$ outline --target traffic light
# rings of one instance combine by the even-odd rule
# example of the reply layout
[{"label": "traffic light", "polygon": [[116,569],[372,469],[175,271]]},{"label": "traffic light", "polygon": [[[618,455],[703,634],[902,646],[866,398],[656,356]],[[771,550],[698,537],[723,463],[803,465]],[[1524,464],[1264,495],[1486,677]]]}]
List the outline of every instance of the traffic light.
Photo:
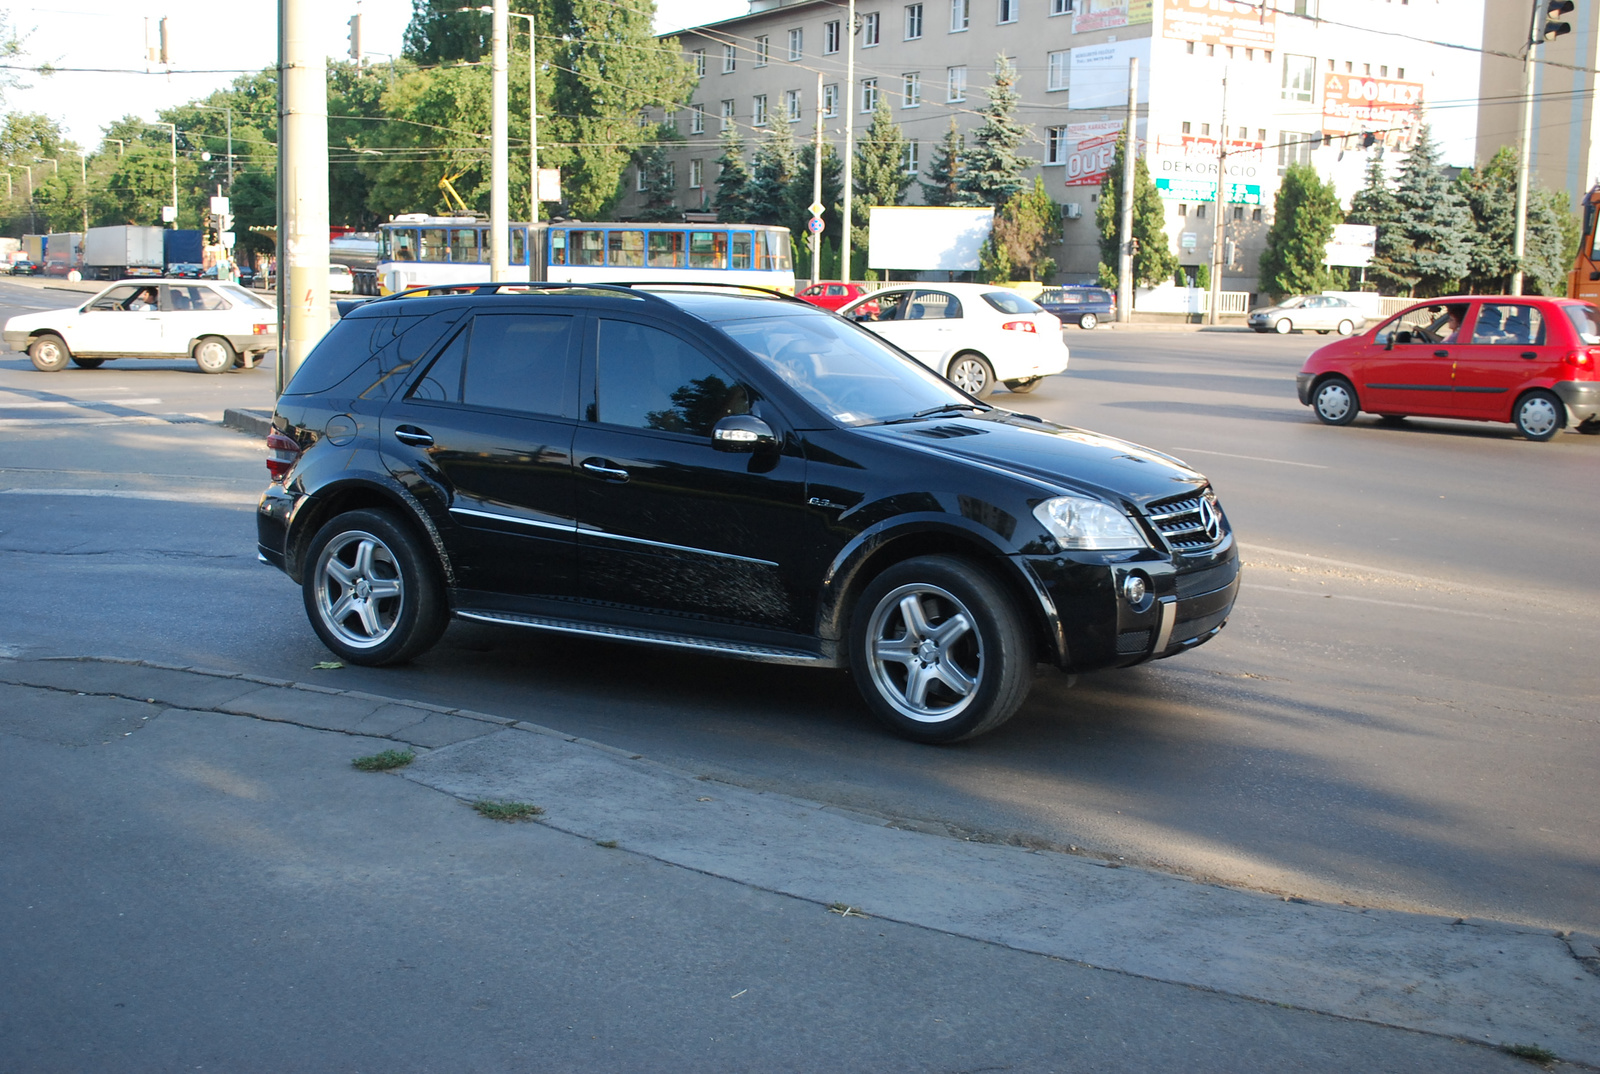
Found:
[{"label": "traffic light", "polygon": [[1363,134],[1362,139],[1362,149],[1371,148],[1375,143],[1377,139],[1374,133],[1369,131]]},{"label": "traffic light", "polygon": [[360,37],[361,33],[361,20],[362,16],[358,13],[349,18],[349,31],[348,35],[349,45],[348,53],[351,58],[359,63],[362,54]]},{"label": "traffic light", "polygon": [[1571,31],[1571,25],[1560,18],[1571,13],[1575,7],[1573,0],[1548,0],[1546,20],[1543,27],[1542,40],[1548,42]]}]

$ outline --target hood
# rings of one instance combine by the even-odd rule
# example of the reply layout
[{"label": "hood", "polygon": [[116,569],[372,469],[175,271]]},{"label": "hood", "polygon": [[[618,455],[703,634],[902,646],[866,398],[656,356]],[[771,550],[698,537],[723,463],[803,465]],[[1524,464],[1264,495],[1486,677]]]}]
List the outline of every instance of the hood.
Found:
[{"label": "hood", "polygon": [[61,318],[80,312],[80,305],[53,310],[35,312],[13,316],[5,322],[5,330],[25,330],[37,327],[53,327],[59,325]]},{"label": "hood", "polygon": [[920,451],[982,463],[1053,488],[1097,494],[1110,500],[1124,499],[1140,505],[1200,490],[1208,484],[1205,477],[1172,457],[1132,443],[1093,432],[997,410],[979,417],[953,416],[901,424],[863,427],[861,432]]}]

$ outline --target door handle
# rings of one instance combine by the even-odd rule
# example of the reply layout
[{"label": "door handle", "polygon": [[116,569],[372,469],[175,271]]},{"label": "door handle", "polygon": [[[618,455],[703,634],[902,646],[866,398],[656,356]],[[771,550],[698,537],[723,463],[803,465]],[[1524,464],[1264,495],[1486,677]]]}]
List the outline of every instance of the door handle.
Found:
[{"label": "door handle", "polygon": [[591,458],[583,461],[581,465],[584,469],[601,477],[606,480],[620,482],[626,482],[630,476],[627,470],[610,465],[608,460],[597,458]]},{"label": "door handle", "polygon": [[394,437],[405,444],[412,446],[431,446],[435,443],[433,437],[420,428],[410,425],[401,425],[394,430]]},{"label": "door handle", "polygon": [[1433,351],[1433,356],[1443,358],[1448,357],[1448,351],[1443,349]]},{"label": "door handle", "polygon": [[1521,352],[1520,357],[1528,360],[1533,360],[1538,358],[1538,353],[1534,351],[1524,351],[1526,352]]}]

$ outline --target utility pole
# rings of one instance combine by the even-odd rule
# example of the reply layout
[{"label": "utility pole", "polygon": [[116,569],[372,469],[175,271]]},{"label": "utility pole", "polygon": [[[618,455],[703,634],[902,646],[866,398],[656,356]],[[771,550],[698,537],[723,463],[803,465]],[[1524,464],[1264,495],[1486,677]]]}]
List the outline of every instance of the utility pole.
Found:
[{"label": "utility pole", "polygon": [[853,120],[855,105],[855,62],[856,0],[847,0],[847,18],[844,27],[847,45],[846,82],[844,88],[845,134],[843,168],[843,191],[841,251],[842,277],[848,283],[852,278],[853,178]]},{"label": "utility pole", "polygon": [[279,111],[277,296],[279,319],[279,359],[276,364],[276,387],[279,395],[328,327],[329,246],[326,66],[322,28],[315,0],[278,0],[279,28]]},{"label": "utility pole", "polygon": [[[821,70],[817,71],[816,93],[816,116],[814,140],[813,207],[821,206],[823,163],[823,74]],[[822,231],[812,231],[810,235],[812,259],[810,283],[814,285],[819,281],[822,245]]]},{"label": "utility pole", "polygon": [[1133,234],[1133,208],[1136,171],[1137,139],[1136,135],[1138,70],[1138,57],[1129,57],[1129,74],[1128,103],[1125,123],[1123,172],[1121,181],[1120,230],[1121,239],[1118,262],[1118,296],[1117,321],[1126,323],[1130,321],[1134,297],[1134,264],[1135,238]]},{"label": "utility pole", "polygon": [[1225,238],[1226,178],[1226,162],[1228,69],[1225,65],[1222,81],[1222,102],[1221,125],[1218,141],[1215,205],[1211,259],[1211,277],[1208,298],[1207,325],[1218,325],[1218,308],[1220,304],[1221,279]]},{"label": "utility pole", "polygon": [[507,276],[509,229],[508,206],[508,94],[508,71],[507,48],[508,24],[508,0],[493,0],[492,17],[492,86],[490,228],[490,282],[499,282]]}]

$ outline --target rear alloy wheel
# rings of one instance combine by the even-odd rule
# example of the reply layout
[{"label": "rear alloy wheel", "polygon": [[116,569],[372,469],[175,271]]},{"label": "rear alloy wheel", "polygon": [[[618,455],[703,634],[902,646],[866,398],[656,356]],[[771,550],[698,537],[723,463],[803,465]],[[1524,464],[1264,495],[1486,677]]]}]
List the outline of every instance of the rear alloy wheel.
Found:
[{"label": "rear alloy wheel", "polygon": [[447,624],[448,613],[437,569],[419,541],[389,514],[374,510],[357,510],[335,517],[316,534],[309,548],[302,587],[304,603],[312,625],[327,647],[347,663],[378,666],[400,663],[433,646]]},{"label": "rear alloy wheel", "polygon": [[70,353],[64,341],[58,336],[46,333],[35,337],[28,350],[32,363],[37,370],[45,372],[56,372],[64,369],[70,359]]},{"label": "rear alloy wheel", "polygon": [[1032,392],[1044,378],[1038,377],[1008,380],[1004,382],[1007,389],[1015,394],[1026,394]]},{"label": "rear alloy wheel", "polygon": [[1321,383],[1314,391],[1312,403],[1314,411],[1319,420],[1326,424],[1336,426],[1346,425],[1353,421],[1359,412],[1359,403],[1353,386],[1344,378],[1334,377]]},{"label": "rear alloy wheel", "polygon": [[993,391],[995,376],[992,366],[983,356],[971,352],[967,352],[956,356],[951,362],[948,369],[947,378],[958,387],[975,397],[984,398]]},{"label": "rear alloy wheel", "polygon": [[1293,327],[1292,322],[1287,318],[1282,318],[1273,323],[1272,328],[1277,334],[1287,334],[1292,331]]},{"label": "rear alloy wheel", "polygon": [[192,357],[201,371],[208,374],[220,374],[232,368],[238,356],[234,349],[226,340],[213,336],[204,338],[196,343],[192,351]]},{"label": "rear alloy wheel", "polygon": [[1354,332],[1355,327],[1352,321],[1346,319],[1340,321],[1335,329],[1338,335],[1343,336],[1349,336]]},{"label": "rear alloy wheel", "polygon": [[1097,327],[1098,321],[1097,315],[1090,313],[1083,313],[1079,319],[1079,325],[1081,329],[1091,330]]},{"label": "rear alloy wheel", "polygon": [[84,369],[96,369],[103,365],[106,359],[100,358],[84,358],[74,355],[71,358],[72,363],[77,366]]},{"label": "rear alloy wheel", "polygon": [[1540,442],[1550,440],[1562,426],[1563,406],[1559,399],[1548,391],[1536,390],[1526,394],[1518,401],[1513,417],[1519,432],[1530,440]]},{"label": "rear alloy wheel", "polygon": [[1029,639],[1012,599],[986,571],[964,559],[937,555],[911,559],[888,568],[866,587],[855,607],[849,634],[850,667],[863,697],[876,716],[898,734],[924,743],[947,743],[973,737],[999,726],[1013,715],[1029,692],[1034,661]]}]

